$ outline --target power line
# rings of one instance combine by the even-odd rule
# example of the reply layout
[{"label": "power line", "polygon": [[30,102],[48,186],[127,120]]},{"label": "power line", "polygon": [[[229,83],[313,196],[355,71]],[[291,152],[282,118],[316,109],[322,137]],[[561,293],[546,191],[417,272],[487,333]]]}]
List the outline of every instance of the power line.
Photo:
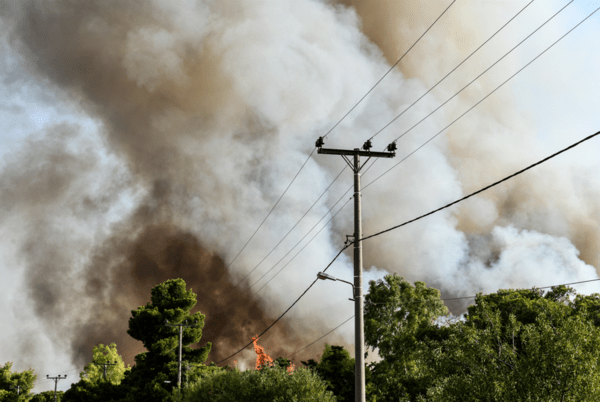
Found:
[{"label": "power line", "polygon": [[[594,13],[599,10],[597,9],[569,31],[555,42],[549,47],[537,56],[531,61],[518,71],[512,76],[502,84],[475,105],[468,110],[459,117],[460,119],[465,114],[471,110],[485,99],[508,81],[538,58],[558,42],[566,36],[582,23],[594,14]],[[376,234],[360,239],[360,241],[368,239],[368,238],[376,236],[395,229],[417,220],[446,208],[469,197],[487,189],[488,188],[485,188],[481,190],[455,202],[448,205],[437,210],[431,212],[415,219],[404,223],[404,224],[399,225],[396,227],[391,228]],[[277,322],[289,311],[304,294],[313,286],[316,281],[316,279],[299,298],[276,320],[261,334],[258,336],[262,336],[265,333]],[[220,363],[231,358],[251,344],[253,343],[251,342],[245,346],[237,352],[232,355],[229,357],[217,363]],[[329,267],[338,257],[348,246],[348,245],[343,248],[342,249],[334,259],[328,266]],[[382,174],[370,183],[369,182],[369,186],[371,184],[376,180],[380,178],[380,177],[384,175]],[[555,15],[562,11],[566,6],[570,4],[573,0],[565,6],[560,10]],[[424,144],[421,147],[425,145],[425,144],[430,141],[436,136],[434,136]],[[509,177],[501,181],[507,180],[507,179],[512,177],[513,176],[509,176]],[[452,124],[459,119],[456,119]],[[542,164],[543,161],[538,162]],[[592,137],[591,135],[590,137],[586,139],[588,139]],[[575,146],[579,144],[577,144],[572,145]],[[521,172],[517,172],[518,175]],[[564,150],[560,152],[563,152],[567,149]],[[535,166],[533,165],[528,168]],[[389,170],[384,173],[384,174],[388,172]],[[530,37],[533,33],[529,35]],[[435,135],[437,136],[439,133]],[[397,166],[397,164],[393,166]],[[368,187],[368,185],[364,187]],[[413,153],[416,152],[415,150]],[[551,156],[552,157],[556,155]],[[555,16],[551,17],[552,18]],[[597,134],[593,135],[594,136]],[[526,170],[529,168],[525,169]]]},{"label": "power line", "polygon": [[287,356],[287,358],[289,358],[294,355],[311,346],[315,343],[322,339],[336,330],[349,321],[356,316],[352,314],[352,316],[325,334],[321,336],[321,337],[309,344]]},{"label": "power line", "polygon": [[[478,47],[473,51],[469,55],[442,78],[435,84],[431,87],[415,101],[407,107],[398,115],[391,121],[378,131],[374,135],[369,138],[372,139],[384,130],[410,109],[424,97],[428,94],[434,89],[443,81],[462,65],[493,38],[520,14],[536,0],[532,0],[519,11],[509,20],[492,35]],[[457,94],[453,95],[456,96]]]},{"label": "power line", "polygon": [[[503,86],[509,81],[530,65],[549,50],[560,41],[568,35],[575,29],[597,12],[600,8],[598,8],[590,14],[567,32],[543,51],[521,68],[475,104],[446,126],[431,137],[425,142],[390,168],[370,182],[363,188],[365,189],[378,180],[383,176],[396,167],[411,156],[430,142],[440,134],[446,130],[464,116],[481,103]],[[398,138],[407,133],[405,132]]]},{"label": "power line", "polygon": [[[289,358],[294,355],[311,346],[317,342],[338,329],[353,318],[356,317],[353,315],[347,319],[343,322],[316,340],[287,356]],[[597,281],[600,281],[600,278],[596,279],[581,281],[549,286],[534,288],[532,289],[545,289],[552,288],[560,286],[566,286],[585,283]],[[477,295],[473,296],[468,296],[453,298],[444,298],[438,299],[441,301],[448,301],[466,299],[473,299],[477,297]],[[415,300],[411,302],[417,303],[431,302],[436,300]],[[371,303],[370,304],[382,305],[399,304],[397,303]]]},{"label": "power line", "polygon": [[[254,237],[280,202],[294,182],[314,153],[316,149],[316,146],[306,159],[300,168],[286,188],[282,194],[276,202],[251,236],[248,240],[232,260],[227,266],[226,269],[229,269],[234,262]],[[236,287],[240,284],[238,283]]]},{"label": "power line", "polygon": [[600,131],[595,133],[551,155],[533,164],[510,175],[487,186],[468,195],[418,217],[371,235],[359,239],[360,242],[394,230],[431,215],[465,200],[471,197],[487,190],[524,172],[549,160],[579,145],[584,142],[589,140],[596,136],[600,135]]},{"label": "power line", "polygon": [[[337,180],[342,174],[344,169],[343,168],[329,185],[314,202],[298,221],[294,225],[279,241],[257,265],[240,281],[236,287],[241,283],[265,261],[273,252],[287,237],[298,225],[308,214],[315,206],[318,202],[326,193],[329,189]],[[247,288],[244,290],[247,290],[254,286],[264,275]],[[325,214],[321,220],[327,215]]]},{"label": "power line", "polygon": [[[280,273],[314,240],[318,235],[337,215],[353,198],[350,198],[340,207],[336,214],[332,216],[326,224],[322,226],[320,230],[293,256],[283,267],[260,288],[253,294],[257,294],[261,290]],[[293,249],[289,251],[291,252],[293,250]],[[308,231],[307,236],[309,232]]]},{"label": "power line", "polygon": [[[397,141],[424,121],[446,104],[460,94],[464,90],[491,69],[528,39],[549,22],[571,4],[574,0],[572,0],[564,6],[541,25],[505,54],[490,66],[481,73],[435,109],[394,140]],[[385,129],[395,121],[401,115],[398,115],[388,123],[381,129],[373,135],[373,137],[377,135]]]},{"label": "power line", "polygon": [[[557,285],[553,285],[542,287],[535,287],[532,289],[545,289],[552,288],[560,286],[567,286],[591,282],[600,281],[600,278],[596,279],[594,279],[581,281],[562,284]],[[477,295],[473,296],[466,296],[462,297],[450,298],[440,299],[444,301],[449,301],[467,299],[473,299],[477,297]]]},{"label": "power line", "polygon": [[340,120],[322,137],[326,138],[328,134],[339,125],[359,104],[367,97],[382,80],[394,69],[413,47],[417,44],[448,10],[457,0],[453,0],[452,2],[438,17],[427,29],[413,44],[388,70],[369,90]]},{"label": "power line", "polygon": [[[600,131],[595,133],[537,162],[529,166],[475,192],[471,194],[442,207],[401,224],[369,236],[363,237],[357,241],[363,241],[396,229],[416,221],[440,211],[469,198],[516,176],[536,166],[541,164],[554,157],[567,151],[596,136],[600,135]],[[308,291],[317,281],[319,279],[315,279],[311,284],[282,315],[275,320],[272,324],[259,335],[259,337],[263,335],[281,319]],[[341,254],[344,250],[355,242],[351,242],[343,247],[334,258],[326,267],[322,272],[326,272],[333,263]],[[217,364],[227,360],[239,353],[251,344],[253,343],[251,342],[227,358],[220,361]]]},{"label": "power line", "polygon": [[[533,0],[526,5],[501,27],[491,36],[477,48],[466,58],[440,80],[426,92],[422,95],[409,106],[395,118],[382,129],[370,138],[374,137],[413,106],[421,99],[425,96],[430,92],[439,84],[463,64],[495,36],[511,22],[529,6],[535,0]],[[363,97],[344,117],[344,118],[365,98],[386,75],[393,70],[393,69],[404,57],[431,28],[443,15],[450,7],[454,2],[447,7],[444,11],[421,36],[404,54],[388,71]],[[239,282],[242,282],[269,256],[294,229],[298,225],[300,221],[298,221],[269,253]],[[338,178],[342,172],[340,172],[333,181],[309,209],[300,219],[301,220],[306,216],[311,209],[315,206],[317,202],[328,190],[332,185]],[[271,269],[264,274],[247,289],[252,287],[274,268],[281,260],[271,268]],[[335,125],[327,134],[322,137],[325,138],[333,129]],[[366,173],[370,169],[372,165],[366,169],[364,173]],[[288,252],[286,256],[290,253]],[[457,94],[453,95],[456,96]]]},{"label": "power line", "polygon": [[[373,138],[386,128],[401,116],[407,111],[411,108],[425,96],[429,93],[435,88],[450,75],[463,64],[472,56],[486,44],[493,38],[503,29],[519,15],[530,5],[536,0],[532,0],[520,10],[509,20],[501,27],[497,30],[496,29],[495,33],[491,36],[478,47],[473,51],[461,62],[457,65],[449,72],[434,85],[422,95],[417,99],[410,105],[406,108],[389,123],[371,137],[371,139]],[[400,61],[406,54],[406,52],[392,67],[386,74],[387,75]],[[372,163],[365,171],[363,174],[363,175],[367,173],[367,172],[373,165]],[[409,50],[412,49],[416,43],[415,41],[415,44],[413,44]],[[364,188],[368,187],[372,182],[365,186]],[[341,171],[336,178],[337,181],[337,179],[341,173]],[[439,16],[438,19],[439,20],[443,14],[442,12],[442,15]],[[262,279],[265,275],[264,275],[258,280]],[[426,31],[421,37],[427,32],[428,31]],[[453,96],[453,97],[457,95],[458,93]],[[353,186],[350,186],[350,190],[352,187]],[[321,198],[323,194],[319,197],[320,198]],[[385,76],[385,75],[382,78],[382,80]],[[331,187],[331,183],[330,186],[327,188]],[[448,10],[446,8],[446,10],[444,12]],[[431,115],[433,112],[429,114]],[[339,199],[343,198],[343,196]],[[267,273],[271,271],[269,269],[269,271]],[[254,284],[250,286],[254,286]],[[443,106],[442,104],[440,107]],[[427,115],[426,119],[428,117]],[[372,90],[374,87],[371,89]]]},{"label": "power line", "polygon": [[[377,86],[400,62],[437,22],[456,1],[454,0],[452,2],[442,13],[413,44],[396,62],[369,90],[350,110],[327,131],[323,138],[325,138],[350,114]],[[228,270],[234,262],[248,245],[269,217],[285,195],[316,150],[316,146],[311,152],[282,194],[250,237],[244,245],[227,266]]]},{"label": "power line", "polygon": [[[271,328],[291,309],[310,289],[318,280],[318,278],[316,278],[300,296],[293,302],[291,306],[286,309],[283,314],[282,314],[268,327],[257,337],[260,337],[263,335]],[[219,364],[231,358],[242,351],[253,343],[253,340],[239,350],[233,354],[215,364]],[[322,272],[325,272],[349,245],[342,248],[329,264],[326,267]]]}]

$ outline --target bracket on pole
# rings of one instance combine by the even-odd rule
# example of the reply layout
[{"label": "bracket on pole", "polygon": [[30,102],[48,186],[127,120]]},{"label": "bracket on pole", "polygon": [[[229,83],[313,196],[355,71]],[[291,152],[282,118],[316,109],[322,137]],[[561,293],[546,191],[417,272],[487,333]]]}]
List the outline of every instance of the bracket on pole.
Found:
[{"label": "bracket on pole", "polygon": [[[354,236],[352,235],[346,235],[346,242],[345,240],[344,245],[347,245],[354,242]],[[351,239],[353,240],[350,240]]]}]

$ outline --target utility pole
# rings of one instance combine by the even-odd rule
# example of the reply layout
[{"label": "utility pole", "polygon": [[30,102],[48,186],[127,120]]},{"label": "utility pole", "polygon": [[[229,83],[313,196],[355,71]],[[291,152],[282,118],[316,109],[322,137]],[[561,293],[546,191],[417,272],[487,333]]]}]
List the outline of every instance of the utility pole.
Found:
[{"label": "utility pole", "polygon": [[116,364],[118,363],[115,361],[111,363],[101,363],[93,362],[93,364],[101,366],[103,366],[103,377],[106,382],[107,376],[107,366],[117,365]]},{"label": "utility pole", "polygon": [[[372,157],[393,158],[395,155],[396,145],[395,141],[387,146],[387,152],[373,152],[369,150],[372,148],[371,140],[367,140],[363,146],[362,150],[357,148],[352,150],[334,149],[328,149],[322,148],[324,144],[323,137],[319,137],[315,144],[318,149],[319,154],[341,155],[351,169],[354,173],[354,288],[355,292],[354,296],[355,308],[355,402],[366,402],[365,387],[364,342],[364,309],[362,275],[362,249],[360,240],[362,236],[361,209],[361,196],[360,171]],[[361,155],[368,158],[361,166],[360,161]],[[353,156],[352,162],[348,157]]]},{"label": "utility pole", "polygon": [[17,386],[11,386],[10,389],[15,389],[17,390],[17,394],[19,397],[20,393],[20,385],[15,385]]},{"label": "utility pole", "polygon": [[57,400],[57,382],[62,379],[66,379],[67,377],[67,375],[61,376],[59,373],[59,375],[55,377],[51,377],[48,375],[47,374],[47,379],[51,379],[54,380],[55,384],[54,402],[58,401]]},{"label": "utility pole", "polygon": [[182,338],[183,328],[192,327],[196,326],[198,324],[198,320],[191,324],[187,324],[187,319],[183,323],[175,324],[171,324],[165,319],[165,325],[172,327],[179,327],[179,347],[178,370],[178,388],[181,389],[181,377],[182,355]]}]

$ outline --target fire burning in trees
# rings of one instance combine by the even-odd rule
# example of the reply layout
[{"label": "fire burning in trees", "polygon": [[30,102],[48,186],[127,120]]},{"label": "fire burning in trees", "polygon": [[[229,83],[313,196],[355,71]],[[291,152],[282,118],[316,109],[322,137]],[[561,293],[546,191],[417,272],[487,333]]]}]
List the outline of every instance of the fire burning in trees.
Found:
[{"label": "fire burning in trees", "polygon": [[252,337],[252,340],[254,345],[254,349],[257,355],[256,360],[256,364],[255,368],[258,370],[267,365],[267,364],[272,365],[273,363],[273,359],[265,352],[263,347],[257,344],[258,338],[259,340],[258,336],[254,336],[256,337]]}]

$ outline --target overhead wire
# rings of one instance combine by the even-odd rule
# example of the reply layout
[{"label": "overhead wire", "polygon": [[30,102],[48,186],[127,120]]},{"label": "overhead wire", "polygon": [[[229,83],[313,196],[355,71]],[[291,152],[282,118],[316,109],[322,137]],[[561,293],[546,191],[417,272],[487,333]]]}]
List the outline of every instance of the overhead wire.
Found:
[{"label": "overhead wire", "polygon": [[453,0],[450,4],[433,22],[413,44],[387,71],[369,90],[336,124],[322,137],[326,138],[328,134],[332,131],[359,105],[374,89],[400,62],[415,46],[439,20],[450,8],[457,0]]},{"label": "overhead wire", "polygon": [[[287,358],[290,358],[294,355],[311,346],[317,342],[335,331],[352,319],[356,316],[353,315],[347,319],[340,324],[309,344],[303,347],[288,355],[287,354]],[[591,282],[600,281],[600,278],[596,279],[574,282],[556,285],[552,285],[543,287],[534,287],[531,289],[545,289],[554,288],[560,286],[567,286]],[[441,301],[449,301],[467,299],[473,299],[477,298],[477,294],[473,296],[468,296],[453,298],[444,298],[438,299]],[[400,302],[392,302],[388,303],[372,303],[370,304],[380,305],[401,304],[405,305],[405,303]],[[416,304],[424,302],[433,302],[437,300],[414,300]],[[526,290],[527,288],[523,289],[518,289],[514,291],[522,290]]]},{"label": "overhead wire", "polygon": [[417,99],[407,107],[391,121],[385,126],[370,137],[369,139],[372,139],[384,130],[410,109],[424,97],[428,94],[434,89],[449,76],[461,66],[491,40],[511,22],[518,16],[536,0],[532,0],[522,8],[503,25],[498,29],[486,40],[474,50],[464,59],[451,70],[443,77],[439,80]]},{"label": "overhead wire", "polygon": [[[416,100],[410,105],[406,108],[389,123],[382,129],[372,136],[371,139],[373,138],[401,116],[407,111],[411,108],[420,100],[429,93],[435,88],[450,75],[463,64],[478,51],[493,38],[511,22],[519,15],[536,0],[532,0],[522,8],[505,23],[498,29],[486,40],[474,50],[461,62],[457,65],[449,72],[435,84],[431,87],[423,94]],[[273,267],[259,278],[255,283],[250,286],[250,288],[256,284],[261,279],[273,269],[275,268],[275,266],[280,262],[277,262]],[[389,73],[402,59],[406,53],[392,66],[392,68],[387,72]],[[372,163],[363,173],[363,177],[373,165]],[[338,174],[334,180],[334,181],[337,180],[344,169],[341,170]],[[444,14],[442,13],[434,23],[438,21],[439,19]],[[330,188],[333,183],[333,182],[327,187],[326,191]],[[305,213],[301,219],[304,218],[308,212],[307,210],[307,213]],[[339,202],[345,195],[345,194],[337,201]],[[370,183],[366,186],[362,188],[365,189],[369,185],[372,183]],[[472,82],[479,78],[483,73],[474,80]],[[416,43],[416,41],[414,45],[408,50],[412,49]],[[324,193],[318,198],[320,199],[324,194]],[[286,236],[290,234],[291,230],[286,235]],[[456,93],[453,97],[457,95],[459,93]],[[427,32],[426,30],[423,35],[421,37]],[[268,254],[270,255],[273,250]],[[429,117],[429,115],[425,117],[425,118]],[[314,203],[311,208],[314,207]],[[294,229],[297,225],[297,223],[294,227]],[[264,258],[261,262],[261,264],[264,260]],[[433,26],[431,24],[430,28]],[[446,8],[446,10],[444,12],[448,10]],[[529,35],[531,36],[533,33]],[[492,64],[492,66],[490,68],[494,66]],[[430,115],[434,113],[432,111],[432,113]],[[350,186],[351,190],[352,186]],[[246,275],[245,279],[248,275]],[[541,27],[537,28],[540,29]],[[470,85],[469,83],[467,86]],[[254,270],[250,271],[253,272]],[[550,20],[546,21],[547,22]],[[504,57],[507,55],[503,56]]]},{"label": "overhead wire", "polygon": [[294,355],[311,346],[317,342],[330,334],[335,331],[356,316],[354,315],[353,315],[347,319],[343,322],[322,336],[311,343],[296,351],[287,356],[287,358],[291,358]]},{"label": "overhead wire", "polygon": [[[382,234],[386,232],[405,225],[406,224],[413,222],[419,219],[423,218],[450,206],[465,199],[466,199],[475,194],[465,197],[464,198],[448,205],[437,210],[421,216],[410,221],[392,228],[386,230],[376,234],[360,239],[360,241],[362,241],[374,236]],[[538,58],[553,46],[559,41],[567,35],[578,26],[597,11],[597,10],[591,14],[583,20],[554,43],[526,65],[521,69],[502,84],[501,85],[501,86],[505,84],[509,80]],[[287,310],[259,335],[260,336],[261,336],[265,333],[274,325],[293,307],[306,293],[314,284],[318,280],[315,280],[300,296]],[[227,360],[234,356],[240,352],[244,349],[252,344],[252,342],[250,342],[238,351],[233,354],[227,358],[222,360],[217,363],[222,363],[222,362]],[[349,245],[346,245],[345,247],[341,249],[332,262],[328,265],[326,269],[330,266]],[[474,106],[470,108],[467,112],[463,113],[459,118],[461,117],[476,106],[482,101],[485,99],[485,98],[480,101]],[[560,12],[567,6],[565,6],[558,12]],[[475,193],[478,193],[485,190],[486,189],[483,189],[478,192]],[[567,150],[565,148],[565,150],[558,152],[561,153]],[[488,96],[492,94],[495,90],[494,91],[487,95]],[[539,162],[538,163],[538,164],[543,162],[544,160]],[[382,175],[375,179],[376,180],[382,176]],[[370,183],[368,184],[372,184],[375,180]],[[555,155],[551,156],[552,157],[557,155],[558,153]],[[572,146],[575,146],[579,144],[576,144]],[[571,0],[571,2],[566,5],[568,5],[572,2]],[[513,175],[508,178],[515,176]],[[588,139],[592,137],[591,135]],[[530,166],[529,168],[530,168],[534,166]],[[533,33],[529,35],[531,36]],[[495,89],[497,90],[499,87]],[[432,140],[430,138],[430,140],[428,142]],[[552,18],[555,16],[551,17]],[[500,183],[495,183],[498,184]]]},{"label": "overhead wire", "polygon": [[559,151],[512,174],[503,178],[470,194],[434,210],[410,220],[400,224],[362,238],[357,241],[361,242],[389,232],[431,215],[445,209],[485,191],[489,189],[529,170],[585,142],[599,135],[600,135],[600,130],[567,147]]},{"label": "overhead wire", "polygon": [[[275,250],[292,232],[308,214],[316,205],[321,198],[326,194],[329,189],[337,180],[342,174],[344,169],[342,169],[334,179],[302,216],[292,227],[267,254],[263,258],[254,268],[245,275],[243,279],[239,281],[237,287],[265,261]],[[262,277],[261,278],[244,290],[247,290],[254,286]],[[321,220],[327,215],[325,214]]]},{"label": "overhead wire", "polygon": [[[260,338],[263,335],[279,321],[308,291],[318,281],[317,277],[297,299],[285,310],[283,314],[282,314],[270,325],[260,334],[256,337]],[[231,358],[242,351],[253,343],[253,340],[233,354],[215,364],[219,364]],[[323,271],[324,273],[328,269],[349,245],[347,245],[341,249]]]},{"label": "overhead wire", "polygon": [[[480,104],[499,89],[530,65],[578,27],[598,11],[600,7],[599,7],[563,35],[544,50],[499,85],[476,103],[455,119],[406,156],[397,163],[367,184],[367,185],[362,188],[365,189],[403,162],[430,142],[440,134],[446,130],[455,123]],[[398,139],[407,133],[405,131]]]},{"label": "overhead wire", "polygon": [[[485,187],[479,190],[442,207],[405,222],[401,224],[351,242],[345,245],[325,268],[322,272],[326,272],[342,253],[346,249],[357,241],[361,242],[376,236],[383,234],[424,218],[465,200],[471,197],[497,185],[514,177],[557,156],[599,135],[599,131],[535,163]],[[263,335],[271,328],[299,301],[318,280],[317,277],[309,286],[292,304],[292,305],[258,336],[259,337]],[[231,358],[242,351],[254,342],[250,342],[233,354],[217,363],[217,365]]]},{"label": "overhead wire", "polygon": [[[440,19],[450,8],[457,0],[453,0],[451,4],[445,9],[413,44],[396,62],[368,91],[368,92],[359,99],[350,110],[339,119],[322,137],[325,138],[357,107],[401,61],[410,51]],[[228,270],[235,261],[256,235],[261,228],[293,184],[312,156],[317,148],[315,147],[311,152],[284,191],[259,225],[244,245],[227,266]]]},{"label": "overhead wire", "polygon": [[[456,70],[485,45],[528,7],[536,0],[532,0],[522,8],[505,23],[498,29],[486,40],[474,50],[461,62],[457,65],[443,77],[439,80],[423,94],[410,105],[406,108],[390,122],[371,137],[371,139],[373,138],[395,121],[425,96],[429,93]],[[447,101],[420,121],[418,124],[423,121],[429,117],[437,110],[444,105],[450,100],[459,94],[463,90],[472,83],[484,74],[513,50],[521,44],[527,39],[564,9],[569,3],[566,5],[543,24],[534,31],[526,38],[522,41],[510,51],[503,56],[491,66],[482,73],[458,92],[456,93]],[[363,173],[363,177],[373,165],[372,163]],[[366,185],[363,189],[365,189],[376,180],[379,178],[379,177],[374,180]],[[404,161],[407,157],[412,155],[412,153],[406,157],[398,163],[391,168],[396,166],[400,163]],[[392,68],[393,68],[397,65],[404,55],[396,63]],[[335,181],[343,171],[343,169],[336,177]],[[409,130],[395,140],[397,140],[400,138],[410,130]],[[423,145],[413,152],[414,153],[426,144]],[[264,274],[259,280],[263,278],[267,274]],[[331,183],[330,185],[327,189],[331,188]],[[274,267],[267,272],[267,273],[271,271]],[[441,18],[441,14],[437,19]],[[414,47],[414,43],[410,48]],[[253,287],[256,282],[254,284],[249,287]],[[416,125],[411,128],[412,130]],[[343,195],[340,199],[344,197]],[[422,36],[427,32],[426,31]],[[444,12],[448,10],[446,9]]]},{"label": "overhead wire", "polygon": [[[507,52],[495,62],[487,68],[481,73],[449,98],[428,114],[395,139],[395,142],[411,131],[457,96],[463,91],[491,69],[511,53],[554,18],[564,10],[568,6],[574,2],[574,0],[572,0],[564,6],[532,32],[528,35],[510,50]],[[383,131],[399,118],[404,112],[402,112],[376,132],[371,138],[376,136]]]},{"label": "overhead wire", "polygon": [[262,287],[257,290],[254,294],[256,294],[265,287],[280,273],[313,241],[319,234],[337,215],[349,202],[352,198],[347,200],[329,220],[326,224],[322,226],[316,234],[296,253],[290,260],[265,283]]},{"label": "overhead wire", "polygon": [[[293,178],[284,191],[259,225],[244,245],[227,266],[226,268],[229,269],[235,261],[252,240],[269,217],[283,198],[289,189],[295,181],[300,173],[308,162],[316,150],[316,146],[303,163],[298,171]],[[238,283],[236,287],[240,284]]]}]

